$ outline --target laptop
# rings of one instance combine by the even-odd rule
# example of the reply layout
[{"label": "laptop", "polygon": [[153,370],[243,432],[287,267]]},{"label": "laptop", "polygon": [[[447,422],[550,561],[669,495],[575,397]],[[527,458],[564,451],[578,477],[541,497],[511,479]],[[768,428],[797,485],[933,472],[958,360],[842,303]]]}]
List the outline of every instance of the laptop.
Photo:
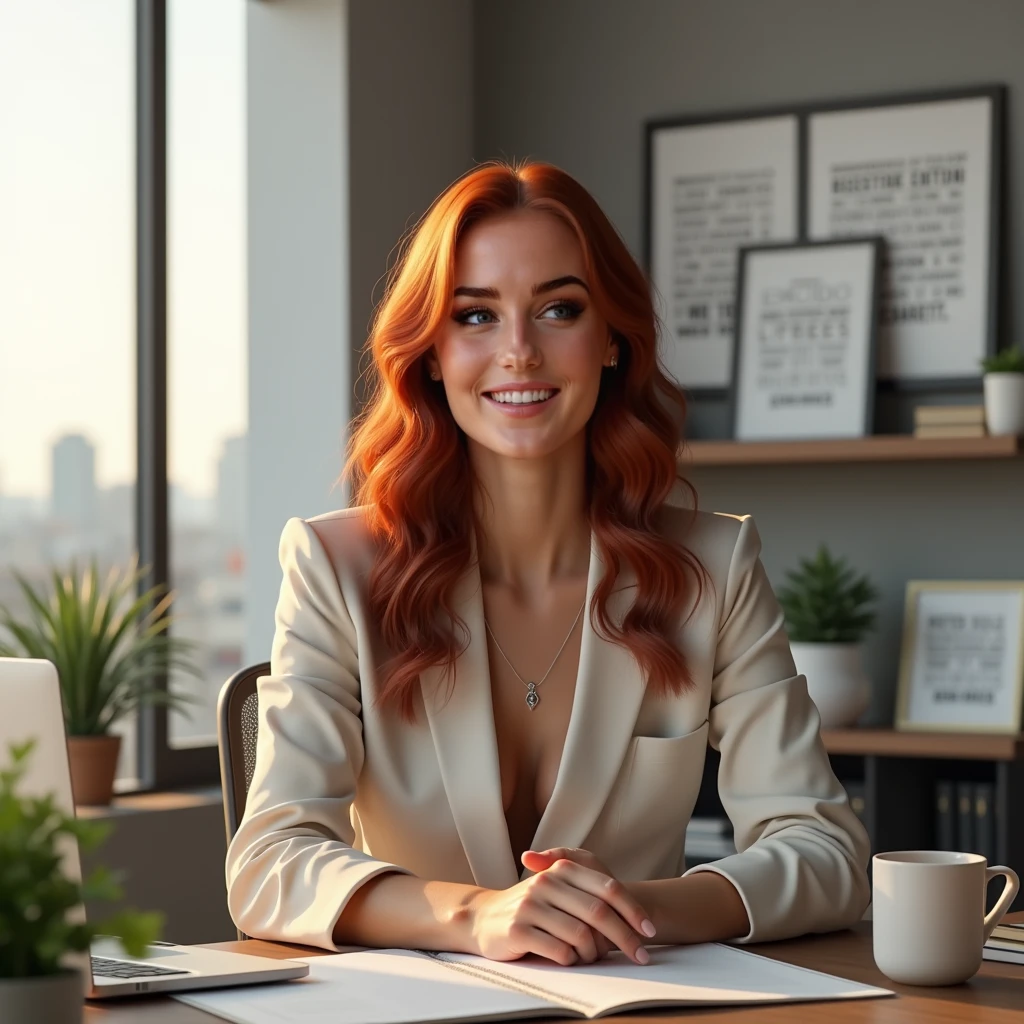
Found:
[{"label": "laptop", "polygon": [[[97,937],[92,944],[91,956],[74,958],[84,975],[86,998],[99,999],[143,993],[185,991],[302,978],[310,972],[306,963],[161,942],[150,945],[144,958],[129,957],[115,937]],[[9,744],[37,740],[16,793],[22,796],[41,796],[52,793],[58,806],[67,813],[74,813],[70,773],[59,682],[55,666],[48,660],[0,658],[0,765],[9,766]],[[67,877],[81,881],[81,868],[77,843],[69,838],[63,853],[63,868]],[[84,919],[84,907],[78,907],[76,920]]]}]

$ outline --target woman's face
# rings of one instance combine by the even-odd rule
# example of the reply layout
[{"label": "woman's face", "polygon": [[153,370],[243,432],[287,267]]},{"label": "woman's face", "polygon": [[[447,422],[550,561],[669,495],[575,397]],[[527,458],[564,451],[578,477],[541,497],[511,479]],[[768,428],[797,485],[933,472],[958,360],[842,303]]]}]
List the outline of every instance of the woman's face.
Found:
[{"label": "woman's face", "polygon": [[[479,221],[461,237],[456,255],[455,282],[449,317],[435,339],[434,350],[426,356],[430,370],[440,373],[454,419],[469,439],[499,454],[520,458],[538,458],[555,451],[584,429],[595,408],[602,371],[616,352],[607,323],[596,312],[588,290],[582,252],[573,231],[556,216],[538,211],[523,210]],[[543,398],[537,405],[509,400]],[[516,385],[530,385],[529,391],[514,393]]]}]

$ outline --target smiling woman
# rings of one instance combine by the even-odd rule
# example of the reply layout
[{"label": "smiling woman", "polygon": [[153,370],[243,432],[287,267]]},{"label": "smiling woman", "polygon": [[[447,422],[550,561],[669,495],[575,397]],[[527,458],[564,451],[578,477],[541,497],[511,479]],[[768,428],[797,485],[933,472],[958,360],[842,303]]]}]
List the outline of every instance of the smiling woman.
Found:
[{"label": "smiling woman", "polygon": [[[471,171],[441,195],[411,235],[374,321],[369,346],[378,380],[354,432],[344,472],[355,479],[355,506],[287,524],[279,546],[283,574],[269,674],[258,681],[260,739],[245,814],[227,853],[229,908],[248,935],[336,948],[340,944],[463,950],[503,961],[535,953],[563,964],[591,962],[614,948],[646,964],[645,942],[756,941],[847,926],[867,906],[867,838],[830,767],[804,677],[796,672],[779,607],[760,560],[760,541],[752,520],[672,505],[685,402],[656,359],[656,320],[647,280],[589,193],[550,164],[488,164]],[[734,827],[737,854],[684,871],[684,837],[710,744],[721,752],[718,790]]]}]

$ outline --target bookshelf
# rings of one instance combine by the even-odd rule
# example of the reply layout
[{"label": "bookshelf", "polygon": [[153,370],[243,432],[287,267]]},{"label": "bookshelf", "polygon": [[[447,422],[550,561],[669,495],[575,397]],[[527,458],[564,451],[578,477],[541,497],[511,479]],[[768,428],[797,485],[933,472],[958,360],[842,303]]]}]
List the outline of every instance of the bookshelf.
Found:
[{"label": "bookshelf", "polygon": [[[950,848],[985,853],[991,863],[1007,864],[1018,869],[1024,862],[1024,734],[1006,735],[924,732],[901,732],[891,729],[822,730],[822,738],[834,771],[852,799],[862,802],[861,818],[870,837],[872,853],[899,850]],[[947,808],[953,819],[940,815],[939,803],[946,782],[952,782],[953,800],[959,801],[961,787],[988,794],[988,818],[983,826],[975,816],[968,824],[956,820],[957,807]],[[724,816],[717,789],[719,755],[709,747],[695,815]],[[974,836],[984,832],[989,849],[976,849]],[[958,830],[967,827],[972,839],[961,844]],[[1024,893],[1017,898],[1012,909],[1024,911]]]},{"label": "bookshelf", "polygon": [[681,450],[680,459],[684,465],[703,466],[755,465],[845,462],[849,463],[868,462],[1016,458],[1024,451],[1024,439],[1011,436],[989,436],[973,438],[922,439],[911,435],[893,434],[840,440],[771,441],[692,440]]}]

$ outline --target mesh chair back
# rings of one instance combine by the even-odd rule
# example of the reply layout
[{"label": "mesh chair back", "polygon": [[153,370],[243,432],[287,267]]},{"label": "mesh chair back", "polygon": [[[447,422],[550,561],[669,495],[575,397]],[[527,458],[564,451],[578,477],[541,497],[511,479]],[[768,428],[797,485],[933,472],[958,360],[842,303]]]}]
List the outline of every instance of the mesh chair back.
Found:
[{"label": "mesh chair back", "polygon": [[223,686],[218,701],[218,743],[222,785],[224,797],[226,835],[229,843],[245,810],[247,792],[251,783],[254,769],[258,728],[258,702],[256,683],[259,676],[270,674],[270,662],[262,662],[243,669],[232,676]]},{"label": "mesh chair back", "polygon": [[[243,669],[233,675],[223,686],[219,695],[217,722],[219,756],[224,803],[226,837],[229,844],[234,835],[245,809],[248,789],[251,783],[254,769],[258,728],[258,701],[256,683],[259,676],[270,674],[270,662],[262,662]],[[247,936],[239,929],[238,938],[243,941]]]}]

